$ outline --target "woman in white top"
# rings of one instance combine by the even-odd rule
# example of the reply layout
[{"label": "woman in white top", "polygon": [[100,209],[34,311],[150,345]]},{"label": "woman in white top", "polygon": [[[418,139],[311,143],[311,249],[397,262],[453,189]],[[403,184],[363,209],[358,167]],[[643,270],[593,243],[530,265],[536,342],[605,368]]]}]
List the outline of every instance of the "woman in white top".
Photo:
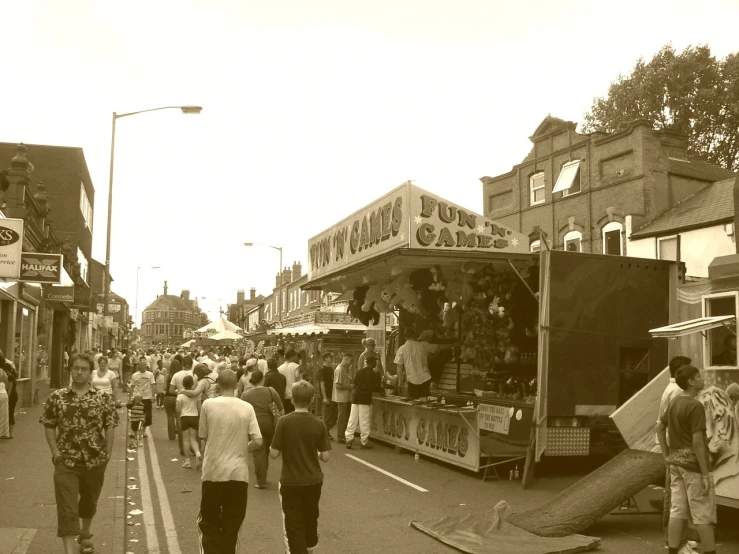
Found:
[{"label": "woman in white top", "polygon": [[[189,396],[180,392],[177,397],[176,402],[176,411],[178,415],[180,423],[180,431],[183,437],[183,448],[186,458],[183,464],[183,468],[191,468],[190,450],[195,454],[196,462],[196,469],[200,469],[202,461],[202,456],[199,447],[198,439],[199,421],[199,396]],[[194,387],[194,378],[190,375],[186,375],[183,380],[183,390],[192,390]]]},{"label": "woman in white top", "polygon": [[101,356],[98,360],[98,369],[93,371],[91,378],[92,387],[96,390],[106,392],[111,395],[114,400],[116,399],[116,395],[118,376],[108,368],[109,359],[105,356]]}]

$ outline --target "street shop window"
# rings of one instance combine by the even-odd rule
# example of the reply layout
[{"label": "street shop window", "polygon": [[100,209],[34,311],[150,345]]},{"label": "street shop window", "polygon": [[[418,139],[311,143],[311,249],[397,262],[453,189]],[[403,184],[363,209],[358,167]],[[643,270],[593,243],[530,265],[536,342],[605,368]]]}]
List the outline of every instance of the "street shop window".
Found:
[{"label": "street shop window", "polygon": [[566,196],[580,192],[580,160],[576,160],[567,162],[562,165],[556,184],[552,191],[553,195],[555,193],[561,192],[563,196]]},{"label": "street shop window", "polygon": [[80,208],[83,218],[85,226],[92,231],[93,209],[88,197],[83,181],[80,184]]},{"label": "street shop window", "polygon": [[566,251],[577,252],[582,252],[582,232],[575,230],[573,230],[564,235],[564,248]]},{"label": "street shop window", "polygon": [[623,226],[620,222],[612,221],[605,225],[602,230],[603,252],[604,254],[621,256],[623,253]]},{"label": "street shop window", "polygon": [[534,240],[530,245],[530,252],[537,252],[541,251],[541,241],[539,240]]},{"label": "street shop window", "polygon": [[545,176],[544,171],[531,175],[529,179],[530,197],[530,205],[535,205],[544,203],[545,199]]},{"label": "street shop window", "polygon": [[34,343],[35,317],[35,312],[19,303],[16,314],[14,361],[18,374],[18,378],[23,379],[31,377],[31,370],[34,354],[33,347]]},{"label": "street shop window", "polygon": [[[734,368],[739,367],[739,360],[737,360],[737,353],[736,326],[728,327],[720,327],[708,330],[703,334],[704,348],[704,367],[729,367]],[[730,292],[707,295],[703,297],[703,317],[729,315],[735,316],[739,310],[739,292]]]},{"label": "street shop window", "polygon": [[657,256],[659,260],[679,261],[679,236],[657,239]]}]

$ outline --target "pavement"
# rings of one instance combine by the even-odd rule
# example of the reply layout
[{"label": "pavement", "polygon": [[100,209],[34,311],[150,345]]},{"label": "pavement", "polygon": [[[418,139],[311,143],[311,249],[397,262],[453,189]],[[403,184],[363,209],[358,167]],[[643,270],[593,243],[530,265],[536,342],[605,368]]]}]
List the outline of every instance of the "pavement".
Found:
[{"label": "pavement", "polygon": [[[17,414],[13,440],[0,440],[0,554],[64,554],[61,540],[56,536],[57,528],[56,505],[53,484],[53,468],[50,451],[45,439],[43,428],[38,422],[43,405],[22,408]],[[125,438],[118,431],[112,457],[109,463],[92,528],[97,552],[116,554],[123,554],[125,518],[124,507],[125,474]],[[122,419],[119,431],[125,423],[125,409],[120,409],[119,414]]]},{"label": "pavement", "polygon": [[[456,551],[409,527],[410,520],[433,521],[443,516],[473,512],[490,513],[497,501],[505,499],[517,512],[536,507],[580,478],[588,465],[564,460],[542,466],[532,489],[523,490],[519,481],[482,481],[475,474],[422,457],[417,463],[412,455],[375,441],[373,450],[348,449],[334,442],[330,462],[323,466],[325,476],[319,524],[320,542],[317,554],[363,554],[386,553],[450,554]],[[183,459],[175,442],[167,439],[165,411],[154,409],[154,422],[144,447],[127,451],[122,430],[117,434],[115,454],[108,471],[94,528],[97,553],[132,553],[188,554],[198,552],[197,518],[201,485],[198,471],[181,467]],[[35,407],[18,416],[17,439],[0,442],[0,554],[61,553],[61,544],[55,537],[56,520],[49,454],[38,419],[41,407]],[[272,461],[268,476],[270,486],[263,491],[249,486],[247,514],[240,532],[241,553],[284,553],[281,514],[276,484],[280,473],[280,460]],[[596,552],[615,554],[664,553],[659,515],[608,515],[585,534],[602,538],[602,545]],[[718,532],[719,552],[739,552],[739,530],[733,527],[737,511],[722,512]]]}]

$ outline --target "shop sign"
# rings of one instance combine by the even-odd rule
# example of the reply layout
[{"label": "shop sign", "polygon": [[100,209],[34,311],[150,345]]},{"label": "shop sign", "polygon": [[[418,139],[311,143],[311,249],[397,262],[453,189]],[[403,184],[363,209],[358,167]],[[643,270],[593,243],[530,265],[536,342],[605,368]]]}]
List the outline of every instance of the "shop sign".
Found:
[{"label": "shop sign", "polygon": [[324,232],[310,239],[308,244],[309,280],[314,279],[352,265],[395,248],[408,245],[408,185],[402,185],[370,205],[355,213]]},{"label": "shop sign", "polygon": [[0,278],[4,278],[19,279],[21,270],[21,260],[23,241],[24,223],[22,219],[2,219],[0,222]]},{"label": "shop sign", "polygon": [[[474,433],[462,414],[390,402],[380,399],[375,399],[373,405],[371,434],[375,438],[459,466],[477,471],[479,467],[480,453],[478,436]],[[474,426],[474,417],[467,420]]]},{"label": "shop sign", "polygon": [[[121,304],[119,303],[109,303],[108,306],[108,312],[111,313],[119,313],[121,310]],[[104,304],[100,302],[96,304],[96,309],[98,313],[102,313]]]},{"label": "shop sign", "polygon": [[501,434],[508,435],[510,428],[510,423],[511,417],[514,411],[514,407],[506,407],[483,404],[478,404],[478,429],[481,431],[489,431]]},{"label": "shop sign", "polygon": [[64,287],[58,286],[48,286],[42,288],[42,299],[44,300],[68,304],[72,304],[74,300],[74,286],[68,286]]},{"label": "shop sign", "polygon": [[48,283],[60,283],[63,265],[63,257],[61,254],[43,253],[31,253],[23,252],[21,256],[21,265],[19,281],[25,282]]},{"label": "shop sign", "polygon": [[432,250],[507,252],[525,253],[529,251],[528,238],[520,233],[417,187],[412,186],[410,198],[411,220],[410,247]]},{"label": "shop sign", "polygon": [[74,286],[74,298],[73,307],[85,311],[90,311],[91,292],[89,288],[82,286]]}]

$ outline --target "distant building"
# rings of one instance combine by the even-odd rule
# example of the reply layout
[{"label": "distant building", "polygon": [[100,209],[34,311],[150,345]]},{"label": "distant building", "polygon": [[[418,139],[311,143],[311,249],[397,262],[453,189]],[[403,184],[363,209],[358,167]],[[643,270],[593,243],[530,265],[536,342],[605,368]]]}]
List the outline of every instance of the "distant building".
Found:
[{"label": "distant building", "polygon": [[731,178],[734,174],[713,164],[687,158],[687,136],[667,131],[655,131],[647,120],[633,121],[625,130],[610,134],[597,132],[586,135],[576,132],[576,123],[547,116],[530,137],[533,147],[527,156],[507,173],[493,177],[482,177],[484,210],[487,216],[530,236],[530,250],[535,251],[543,247],[540,241],[541,231],[550,248],[619,255],[631,255],[628,237],[709,184]]},{"label": "distant building", "polygon": [[162,347],[176,347],[185,342],[184,333],[188,330],[195,330],[207,324],[207,315],[201,311],[195,300],[190,300],[190,290],[183,290],[180,296],[168,295],[168,286],[165,280],[163,293],[142,312],[142,327],[141,338],[144,345]]},{"label": "distant building", "polygon": [[236,303],[227,305],[227,311],[226,313],[228,320],[246,330],[247,322],[247,314],[255,307],[261,304],[265,298],[261,295],[257,296],[255,288],[250,288],[250,297],[246,299],[244,290],[238,290]]}]

